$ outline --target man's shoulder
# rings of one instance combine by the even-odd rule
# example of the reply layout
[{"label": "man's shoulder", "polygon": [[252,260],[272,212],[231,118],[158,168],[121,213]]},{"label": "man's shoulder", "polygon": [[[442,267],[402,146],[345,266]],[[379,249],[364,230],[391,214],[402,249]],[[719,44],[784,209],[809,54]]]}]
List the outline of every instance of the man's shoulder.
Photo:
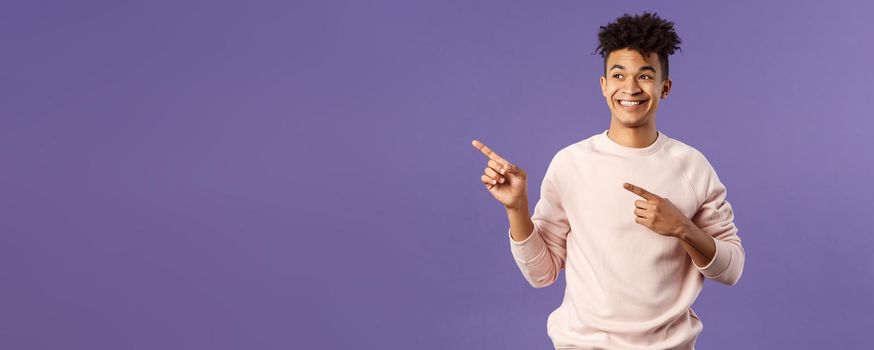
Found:
[{"label": "man's shoulder", "polygon": [[664,146],[664,150],[669,154],[680,159],[685,164],[705,164],[709,166],[709,162],[704,154],[697,148],[687,143],[672,137]]},{"label": "man's shoulder", "polygon": [[677,159],[682,167],[685,176],[697,193],[702,195],[706,194],[712,180],[717,179],[716,171],[705,155],[697,148],[687,143],[674,139],[665,146],[665,151]]},{"label": "man's shoulder", "polygon": [[584,139],[575,141],[562,147],[556,152],[555,157],[577,157],[588,152],[592,152],[594,140],[599,134],[595,134],[591,136]]}]

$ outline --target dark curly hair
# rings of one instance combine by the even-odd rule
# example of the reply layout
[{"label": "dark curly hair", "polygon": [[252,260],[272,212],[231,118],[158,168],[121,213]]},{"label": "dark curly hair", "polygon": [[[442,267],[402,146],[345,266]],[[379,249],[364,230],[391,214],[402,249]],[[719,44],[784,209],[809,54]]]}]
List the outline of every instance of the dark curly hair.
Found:
[{"label": "dark curly hair", "polygon": [[599,45],[596,50],[604,59],[605,77],[607,73],[607,59],[612,51],[626,48],[635,50],[645,57],[652,53],[657,53],[663,70],[662,76],[665,81],[668,76],[668,56],[680,49],[679,45],[681,41],[674,29],[674,23],[661,18],[655,13],[644,12],[640,15],[633,15],[625,14],[605,26],[601,26],[598,35]]}]

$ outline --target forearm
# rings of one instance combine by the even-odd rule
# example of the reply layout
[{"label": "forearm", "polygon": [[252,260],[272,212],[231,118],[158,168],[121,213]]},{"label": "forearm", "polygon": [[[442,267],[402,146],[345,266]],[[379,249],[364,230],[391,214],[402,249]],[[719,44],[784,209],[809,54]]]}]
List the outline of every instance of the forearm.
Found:
[{"label": "forearm", "polygon": [[528,202],[526,197],[519,205],[512,207],[506,207],[512,239],[518,242],[525,240],[530,236],[534,229],[534,225],[532,221],[528,206]]},{"label": "forearm", "polygon": [[712,260],[716,253],[716,244],[713,237],[707,234],[690,221],[679,230],[675,236],[692,259],[699,267],[707,266]]}]

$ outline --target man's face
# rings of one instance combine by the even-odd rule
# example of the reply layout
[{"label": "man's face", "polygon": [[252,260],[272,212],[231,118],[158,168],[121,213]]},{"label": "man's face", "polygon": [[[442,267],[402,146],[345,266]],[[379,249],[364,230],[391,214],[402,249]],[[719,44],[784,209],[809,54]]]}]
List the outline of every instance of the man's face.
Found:
[{"label": "man's face", "polygon": [[671,86],[671,79],[663,80],[660,62],[657,53],[650,53],[647,58],[634,50],[625,48],[611,52],[608,57],[606,66],[607,70],[606,77],[601,76],[600,81],[602,92],[611,111],[613,119],[626,127],[635,128],[653,122],[660,99],[665,98],[670,90]]}]

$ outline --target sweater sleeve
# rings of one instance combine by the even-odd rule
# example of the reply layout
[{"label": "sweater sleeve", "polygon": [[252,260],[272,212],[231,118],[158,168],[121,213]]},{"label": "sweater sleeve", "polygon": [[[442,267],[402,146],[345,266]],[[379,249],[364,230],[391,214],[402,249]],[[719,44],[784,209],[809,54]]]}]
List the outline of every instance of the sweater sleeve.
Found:
[{"label": "sweater sleeve", "polygon": [[704,161],[709,171],[704,182],[703,201],[691,220],[704,232],[713,237],[716,247],[716,253],[710,262],[702,267],[692,262],[704,276],[726,285],[731,286],[735,285],[742,275],[745,259],[745,251],[737,234],[738,229],[734,223],[734,215],[731,204],[726,200],[727,191],[710,164],[705,159]]},{"label": "sweater sleeve", "polygon": [[523,241],[515,241],[510,233],[510,239],[511,252],[517,265],[525,278],[533,287],[538,288],[546,287],[554,283],[557,279],[560,271],[565,265],[566,253],[566,240],[570,227],[566,213],[560,199],[559,178],[561,174],[558,153],[550,163],[545,174],[541,187],[541,195],[536,205],[531,219],[534,225],[533,233]]}]

